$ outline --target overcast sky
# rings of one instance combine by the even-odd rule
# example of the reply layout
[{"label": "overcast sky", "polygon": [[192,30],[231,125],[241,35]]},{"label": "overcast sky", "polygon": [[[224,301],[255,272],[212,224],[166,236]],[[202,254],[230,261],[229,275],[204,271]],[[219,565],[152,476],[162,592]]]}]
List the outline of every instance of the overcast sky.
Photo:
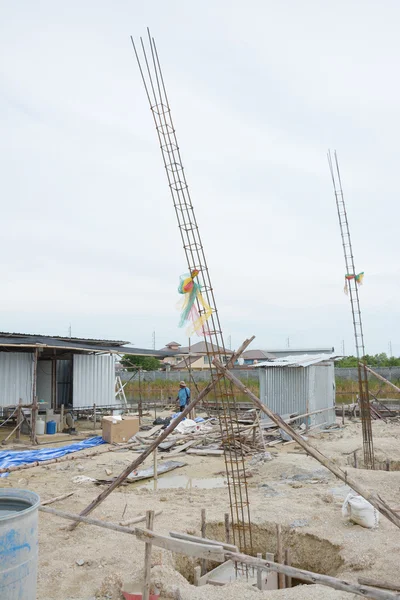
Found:
[{"label": "overcast sky", "polygon": [[66,335],[71,323],[73,336],[128,340],[138,347],[151,347],[154,330],[158,349],[173,339],[186,345],[185,332],[178,328],[177,285],[186,266],[155,130],[128,36],[144,36],[149,25],[157,43],[182,156],[200,228],[224,332],[234,348],[253,333],[257,336],[253,347],[267,348],[290,347],[334,346],[340,352],[343,339],[346,353],[354,353],[350,304],[343,291],[345,269],[332,185],[326,158],[327,148],[338,149],[357,271],[366,271],[360,294],[366,347],[368,353],[387,351],[391,340],[394,354],[400,355],[399,283],[399,191],[400,86],[398,77],[400,5],[398,1],[346,0],[287,0],[123,1],[0,0],[1,237],[1,331]]}]

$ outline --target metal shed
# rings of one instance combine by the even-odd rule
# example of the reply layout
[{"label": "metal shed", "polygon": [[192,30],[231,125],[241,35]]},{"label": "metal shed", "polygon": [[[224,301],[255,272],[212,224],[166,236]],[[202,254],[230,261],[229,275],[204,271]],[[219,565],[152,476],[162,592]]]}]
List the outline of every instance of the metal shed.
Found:
[{"label": "metal shed", "polygon": [[115,356],[129,354],[139,356],[156,356],[163,359],[168,352],[130,347],[126,346],[127,342],[118,341],[55,337],[13,333],[0,333],[0,408],[14,406],[21,400],[24,405],[31,404],[34,397],[47,403],[55,411],[62,405],[71,405],[75,408],[91,408],[95,403],[97,407],[116,406],[115,389]]},{"label": "metal shed", "polygon": [[271,410],[285,418],[289,416],[298,414],[315,413],[306,418],[300,419],[308,426],[312,426],[335,423],[335,394],[334,355],[328,354],[302,355],[290,356],[257,364],[254,368],[258,368],[260,385],[260,399]]}]

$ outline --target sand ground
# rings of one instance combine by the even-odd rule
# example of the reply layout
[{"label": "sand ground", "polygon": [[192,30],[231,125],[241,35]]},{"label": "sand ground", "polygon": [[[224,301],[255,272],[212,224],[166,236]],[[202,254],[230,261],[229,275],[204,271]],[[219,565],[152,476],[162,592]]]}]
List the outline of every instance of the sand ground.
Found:
[{"label": "sand ground", "polygon": [[[285,546],[291,549],[293,565],[356,582],[359,575],[400,583],[400,538],[398,529],[382,516],[377,529],[369,530],[350,523],[341,516],[341,507],[346,491],[345,485],[293,443],[284,447],[270,448],[273,459],[262,463],[250,458],[247,466],[252,475],[248,480],[254,551],[259,552],[276,552],[275,526],[279,522],[282,526]],[[40,513],[38,600],[120,598],[117,581],[134,582],[140,579],[143,566],[144,545],[134,537],[82,524],[72,532],[65,529],[66,521],[54,516]],[[157,490],[141,482],[118,488],[92,513],[94,518],[115,522],[143,514],[149,509],[162,510],[162,515],[155,517],[155,530],[163,535],[172,530],[200,534],[200,510],[206,508],[208,537],[224,539],[224,514],[229,512],[228,490],[224,480],[224,458],[192,456],[183,454],[175,458],[187,463],[183,468],[160,477],[160,486],[167,486]],[[40,467],[14,473],[0,480],[0,486],[27,488],[36,491],[43,500],[74,490],[73,496],[52,506],[61,510],[79,513],[102,489],[91,483],[74,483],[73,479],[79,475],[107,478],[106,470],[117,476],[137,455],[128,449],[84,459]],[[349,599],[353,595],[319,586],[299,585],[290,589],[271,592],[260,592],[245,584],[236,583],[222,588],[207,586],[196,588],[187,581],[193,574],[194,561],[154,548],[152,577],[163,598],[170,597],[192,600],[229,600],[240,596],[245,600],[259,593],[267,599],[338,598]],[[367,487],[376,491],[392,506],[400,509],[400,471],[368,471],[348,466],[349,457],[362,449],[360,424],[347,422],[343,428],[333,433],[310,435],[309,440],[327,456],[343,466]],[[387,458],[400,465],[400,423],[373,422],[375,453],[383,462]],[[146,461],[145,466],[153,464],[151,458]]]}]

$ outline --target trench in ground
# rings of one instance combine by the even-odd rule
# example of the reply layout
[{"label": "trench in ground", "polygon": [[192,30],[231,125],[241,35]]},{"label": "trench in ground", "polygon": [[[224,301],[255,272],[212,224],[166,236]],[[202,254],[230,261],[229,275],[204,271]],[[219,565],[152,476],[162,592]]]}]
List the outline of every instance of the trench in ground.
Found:
[{"label": "trench in ground", "polygon": [[[344,563],[340,552],[341,548],[327,540],[308,533],[304,533],[288,527],[282,526],[282,541],[283,549],[290,548],[291,566],[326,575],[335,576]],[[265,522],[267,523],[252,526],[253,556],[260,552],[265,559],[265,552],[273,553],[276,559],[277,546],[276,523]],[[200,564],[198,560],[182,555],[176,555],[175,568],[193,585],[195,565]],[[225,524],[220,522],[207,524],[206,537],[210,539],[225,541]],[[218,564],[209,562],[207,566],[207,571],[213,570]],[[303,581],[293,579],[292,586],[306,583]]]},{"label": "trench in ground", "polygon": [[[374,470],[395,471],[400,471],[400,460],[393,460],[385,457],[381,452],[379,456],[375,455],[374,459],[375,466]],[[360,448],[347,457],[347,461],[348,465],[357,468],[361,469],[365,469],[365,465],[364,461],[363,452]]]}]

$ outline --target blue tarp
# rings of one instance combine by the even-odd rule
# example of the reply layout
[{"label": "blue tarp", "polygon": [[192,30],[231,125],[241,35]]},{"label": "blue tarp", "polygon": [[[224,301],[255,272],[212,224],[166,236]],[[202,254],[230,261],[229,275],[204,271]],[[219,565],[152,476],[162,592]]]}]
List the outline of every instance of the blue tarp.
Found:
[{"label": "blue tarp", "polygon": [[[61,457],[68,454],[82,450],[88,449],[105,443],[101,436],[95,436],[72,444],[56,448],[42,448],[37,450],[25,451],[4,451],[0,452],[0,469],[24,464],[28,464],[36,462],[40,462]],[[8,473],[1,473],[0,477],[8,476]]]}]

